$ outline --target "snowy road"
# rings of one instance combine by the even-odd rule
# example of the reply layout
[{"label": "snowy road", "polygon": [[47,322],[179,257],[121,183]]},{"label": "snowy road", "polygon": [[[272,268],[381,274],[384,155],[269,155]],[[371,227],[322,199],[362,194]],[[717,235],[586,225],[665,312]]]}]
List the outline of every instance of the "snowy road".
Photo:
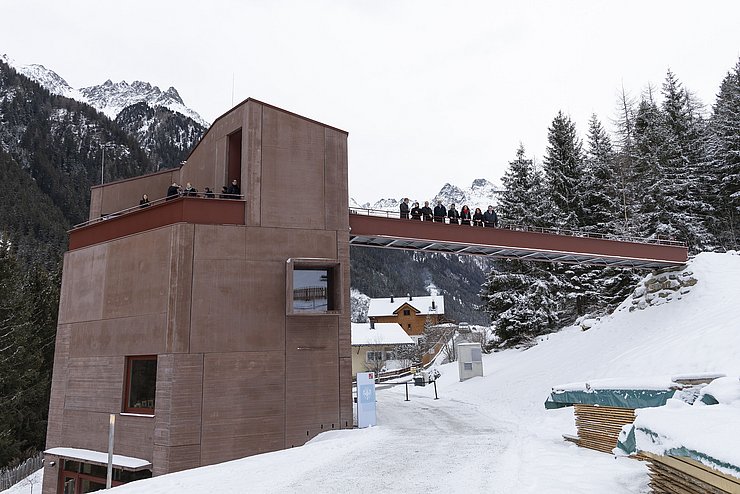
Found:
[{"label": "snowy road", "polygon": [[390,492],[424,493],[442,486],[449,486],[443,490],[465,490],[469,492],[490,492],[490,480],[494,473],[491,459],[501,455],[512,436],[495,425],[488,416],[479,412],[475,406],[462,408],[448,400],[434,400],[432,388],[410,388],[411,401],[405,402],[402,385],[399,389],[378,391],[378,430],[382,432],[377,440],[347,452],[338,463],[319,465],[316,470],[286,486],[286,492],[301,488],[330,493],[363,492]]}]

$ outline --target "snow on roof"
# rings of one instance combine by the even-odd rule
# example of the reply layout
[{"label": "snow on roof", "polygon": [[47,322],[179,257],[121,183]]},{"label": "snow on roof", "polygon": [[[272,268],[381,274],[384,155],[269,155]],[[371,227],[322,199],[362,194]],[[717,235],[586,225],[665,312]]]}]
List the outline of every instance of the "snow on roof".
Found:
[{"label": "snow on roof", "polygon": [[351,328],[351,343],[353,346],[372,345],[388,345],[413,344],[413,340],[409,336],[398,323],[375,323],[372,330],[370,323],[352,323]]},{"label": "snow on roof", "polygon": [[[53,455],[65,458],[103,465],[108,465],[108,453],[85,449],[58,447],[44,451],[45,454]],[[113,463],[114,467],[130,470],[134,471],[152,467],[151,463],[147,460],[131,457],[121,455],[113,454]]]},{"label": "snow on roof", "polygon": [[[386,298],[371,298],[368,313],[368,317],[383,316],[388,316],[393,315],[402,305],[407,304],[417,310],[420,315],[435,314],[444,315],[444,298],[441,294],[434,296],[423,296],[419,297],[413,296],[409,296]],[[434,302],[434,308],[432,308],[432,302]]]},{"label": "snow on roof", "polygon": [[553,392],[576,391],[609,390],[624,390],[628,389],[639,390],[668,390],[682,387],[673,380],[671,376],[638,376],[640,377],[620,378],[606,378],[591,380],[584,382],[576,382],[557,385],[552,388]]}]

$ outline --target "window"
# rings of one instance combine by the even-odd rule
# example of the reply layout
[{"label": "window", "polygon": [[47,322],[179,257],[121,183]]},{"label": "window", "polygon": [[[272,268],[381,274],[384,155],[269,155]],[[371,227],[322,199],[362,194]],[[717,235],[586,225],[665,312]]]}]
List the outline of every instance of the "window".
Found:
[{"label": "window", "polygon": [[330,302],[331,297],[330,282],[330,269],[314,268],[312,269],[294,269],[293,274],[293,312],[307,311],[312,312],[332,310]]},{"label": "window", "polygon": [[126,363],[126,375],[123,411],[129,413],[154,414],[155,405],[157,362],[157,356],[137,356],[133,357],[128,357]]},{"label": "window", "polygon": [[396,356],[394,351],[386,351],[385,354],[385,359],[388,360],[396,360]]},{"label": "window", "polygon": [[473,366],[472,362],[467,362],[463,363],[463,369],[467,371],[472,371],[473,367]]},{"label": "window", "polygon": [[341,278],[340,264],[336,260],[326,259],[289,259],[286,272],[287,301],[286,314],[298,314],[302,315],[315,314],[339,313],[342,307]]},{"label": "window", "polygon": [[366,357],[366,361],[369,362],[379,362],[383,361],[383,352],[381,351],[368,351]]},{"label": "window", "polygon": [[409,316],[410,314],[410,310],[408,309],[404,309],[403,311],[403,315],[405,316]]}]

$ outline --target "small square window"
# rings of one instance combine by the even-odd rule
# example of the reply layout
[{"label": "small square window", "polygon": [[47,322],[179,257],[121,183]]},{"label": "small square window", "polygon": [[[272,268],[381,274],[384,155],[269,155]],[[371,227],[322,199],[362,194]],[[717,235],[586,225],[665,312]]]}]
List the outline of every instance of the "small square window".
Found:
[{"label": "small square window", "polygon": [[403,315],[405,316],[409,316],[410,314],[410,310],[408,309],[404,309],[403,311]]},{"label": "small square window", "polygon": [[473,367],[473,366],[472,362],[464,362],[463,365],[464,370],[468,371],[472,371]]},{"label": "small square window", "polygon": [[133,356],[127,357],[126,364],[125,385],[123,411],[129,413],[154,414],[156,389],[157,360],[157,356]]}]

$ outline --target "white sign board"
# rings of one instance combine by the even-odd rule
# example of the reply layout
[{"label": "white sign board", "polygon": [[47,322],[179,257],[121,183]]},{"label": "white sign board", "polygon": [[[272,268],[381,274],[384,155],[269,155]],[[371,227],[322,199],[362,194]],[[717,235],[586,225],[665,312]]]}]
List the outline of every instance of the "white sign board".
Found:
[{"label": "white sign board", "polygon": [[376,407],[375,384],[375,372],[369,372],[367,373],[357,373],[357,406],[358,428],[364,428],[376,425]]}]

